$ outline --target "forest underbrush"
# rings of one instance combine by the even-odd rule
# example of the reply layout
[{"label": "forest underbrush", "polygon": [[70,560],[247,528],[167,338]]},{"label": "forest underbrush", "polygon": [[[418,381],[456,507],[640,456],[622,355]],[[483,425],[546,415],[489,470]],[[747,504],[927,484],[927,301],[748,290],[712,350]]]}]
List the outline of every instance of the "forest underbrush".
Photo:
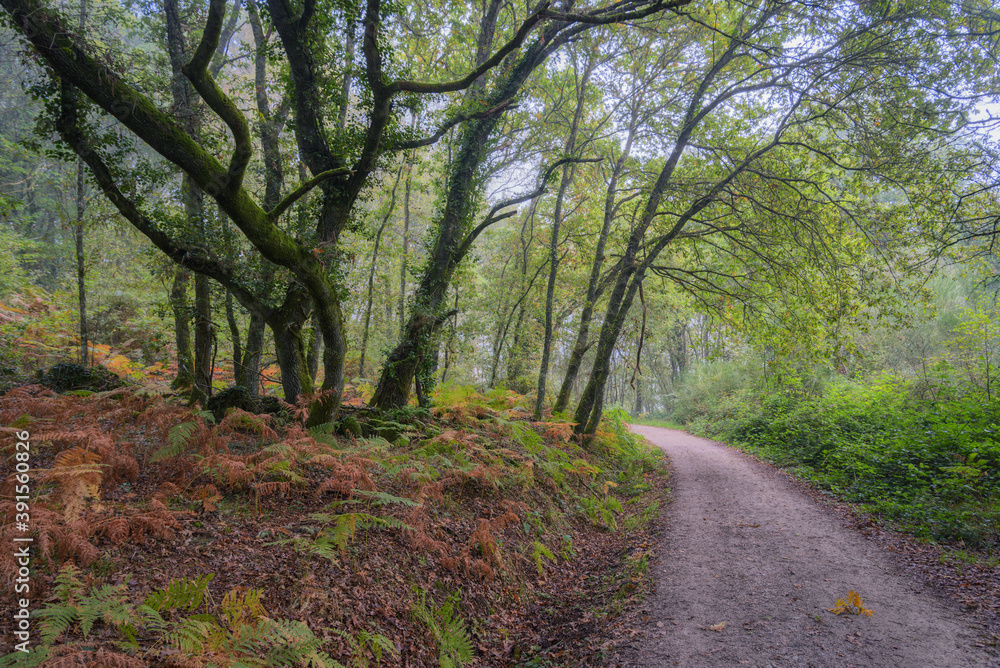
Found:
[{"label": "forest underbrush", "polygon": [[[289,406],[283,418],[231,409],[219,422],[208,412],[133,385],[104,392],[57,393],[40,385],[17,386],[0,397],[0,448],[4,463],[0,533],[4,545],[31,538],[28,586],[15,596],[19,565],[10,549],[0,555],[5,583],[1,614],[7,627],[19,612],[21,598],[30,599],[29,653],[14,652],[0,659],[7,666],[424,666],[591,665],[611,643],[613,620],[651,585],[646,574],[657,510],[666,492],[660,455],[624,427],[622,412],[611,412],[592,443],[581,448],[567,422],[529,422],[525,397],[501,389],[482,396],[468,388],[447,388],[437,393],[434,410],[408,408],[388,414],[348,408],[338,423],[306,430],[304,410]],[[18,452],[30,452],[27,473],[18,479]],[[27,507],[17,507],[15,495],[30,496]]]}]

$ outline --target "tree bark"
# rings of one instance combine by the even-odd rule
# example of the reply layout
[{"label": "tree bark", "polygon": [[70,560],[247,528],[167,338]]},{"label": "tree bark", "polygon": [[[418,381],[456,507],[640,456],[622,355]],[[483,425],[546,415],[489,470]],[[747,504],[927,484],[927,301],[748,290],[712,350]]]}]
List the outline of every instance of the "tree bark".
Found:
[{"label": "tree bark", "polygon": [[242,348],[240,328],[236,318],[233,302],[232,291],[227,289],[226,293],[225,304],[226,316],[233,348],[233,355],[234,377],[236,380],[236,384],[240,384],[239,380],[244,374],[242,366],[244,353]]},{"label": "tree bark", "polygon": [[[483,177],[481,173],[486,154],[484,149],[499,123],[499,114],[471,120],[464,129],[449,176],[444,208],[440,220],[435,222],[436,240],[423,275],[416,289],[414,305],[401,340],[386,361],[371,404],[382,409],[399,408],[407,402],[418,364],[425,356],[437,331],[437,325],[442,321],[441,312],[454,271],[471,248],[471,243],[483,228],[472,229]],[[531,44],[491,91],[485,95],[485,109],[501,109],[516,94],[533,71],[558,46],[556,38],[562,26],[551,24],[543,30],[539,41]]]},{"label": "tree bark", "polygon": [[[542,356],[540,366],[534,415],[536,420],[541,420],[546,392],[546,384],[553,337],[553,317],[555,289],[559,263],[559,236],[562,219],[562,209],[565,195],[572,181],[575,170],[575,164],[565,164],[562,168],[562,173],[554,207],[553,221],[551,231],[548,284],[547,283]],[[580,77],[576,58],[573,58],[574,73],[578,75],[576,104],[564,148],[565,155],[572,156],[576,150],[576,139],[583,114],[586,92],[590,77],[597,63],[597,57],[591,54],[586,61],[582,75]]]},{"label": "tree bark", "polygon": [[638,104],[632,110],[627,138],[621,154],[613,167],[606,191],[602,228],[598,238],[589,278],[586,300],[582,310],[577,337],[569,358],[565,375],[553,409],[554,414],[566,411],[585,354],[589,348],[589,330],[597,300],[601,273],[605,258],[605,250],[611,227],[618,210],[616,203],[618,183],[626,162],[629,157],[638,126]]},{"label": "tree bark", "polygon": [[89,362],[89,351],[86,294],[86,274],[84,240],[84,217],[86,208],[84,182],[84,167],[82,159],[77,159],[76,197],[76,220],[74,228],[74,234],[76,254],[79,315],[79,334],[80,342],[79,349],[80,365],[87,366]]},{"label": "tree bark", "polygon": [[402,250],[400,272],[400,287],[398,301],[399,333],[401,337],[406,327],[406,317],[405,310],[407,287],[408,259],[410,236],[410,202],[412,179],[412,173],[415,151],[411,151],[408,159],[403,204],[403,221]]},{"label": "tree bark", "polygon": [[391,191],[388,208],[377,231],[370,264],[367,289],[367,297],[365,311],[359,367],[359,374],[361,378],[365,378],[365,369],[367,346],[369,338],[371,312],[373,303],[374,278],[376,270],[381,239],[390,218],[395,208],[396,202],[396,194],[402,173],[402,164],[397,171],[396,177]]},{"label": "tree bark", "polygon": [[177,365],[177,374],[172,384],[173,387],[183,389],[193,387],[194,383],[194,359],[190,328],[191,314],[187,299],[187,287],[190,280],[190,272],[182,267],[178,267],[175,273],[170,296],[170,303],[174,318],[174,322]]}]

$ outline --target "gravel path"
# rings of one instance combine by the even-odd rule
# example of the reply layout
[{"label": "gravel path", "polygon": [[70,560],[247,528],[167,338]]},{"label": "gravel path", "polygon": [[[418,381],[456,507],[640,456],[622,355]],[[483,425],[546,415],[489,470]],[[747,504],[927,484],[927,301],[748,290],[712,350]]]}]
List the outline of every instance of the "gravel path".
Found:
[{"label": "gravel path", "polygon": [[[906,667],[999,666],[997,660],[975,645],[980,636],[972,621],[955,607],[923,590],[909,578],[896,574],[886,556],[774,470],[724,446],[677,431],[648,427],[633,428],[667,453],[673,465],[672,498],[658,563],[652,568],[658,591],[650,600],[646,632],[611,661],[617,666],[757,666]],[[874,616],[835,615],[826,610],[851,590],[857,591]]]}]

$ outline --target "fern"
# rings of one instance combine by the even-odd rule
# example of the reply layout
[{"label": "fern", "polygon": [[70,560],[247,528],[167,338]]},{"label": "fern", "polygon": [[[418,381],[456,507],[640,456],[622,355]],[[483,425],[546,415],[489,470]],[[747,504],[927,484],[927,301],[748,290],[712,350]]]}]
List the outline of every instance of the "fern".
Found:
[{"label": "fern", "polygon": [[616,498],[612,496],[608,496],[601,500],[594,496],[587,498],[582,498],[580,502],[584,512],[591,520],[594,524],[600,526],[602,525],[615,532],[618,528],[615,516],[615,512],[622,512],[623,508],[621,502]]},{"label": "fern", "polygon": [[533,541],[532,557],[539,575],[544,574],[544,565],[543,558],[551,561],[555,561],[555,556],[544,544],[539,541]]},{"label": "fern", "polygon": [[378,633],[364,630],[359,631],[353,635],[343,630],[334,629],[335,632],[345,639],[351,649],[351,656],[350,664],[352,668],[368,668],[369,663],[365,652],[370,652],[378,665],[381,661],[384,655],[398,661],[399,653],[390,639]]},{"label": "fern", "polygon": [[152,456],[152,461],[156,462],[175,457],[183,453],[188,444],[198,430],[200,426],[197,421],[190,421],[178,424],[171,428],[167,436],[168,445],[158,449]]},{"label": "fern", "polygon": [[144,602],[146,606],[158,612],[166,610],[173,610],[193,612],[202,604],[208,591],[208,585],[214,577],[212,573],[190,580],[183,578],[171,581],[163,588],[148,595]]},{"label": "fern", "polygon": [[335,661],[322,650],[323,640],[316,637],[308,625],[301,621],[293,620],[268,620],[266,624],[268,637],[274,641],[264,660],[267,666],[284,666],[297,665],[315,668],[343,668],[342,664]]},{"label": "fern", "polygon": [[410,507],[420,506],[421,504],[408,498],[400,497],[384,492],[378,491],[356,490],[355,494],[369,499],[372,504],[378,506],[383,506],[393,504],[397,504]]},{"label": "fern", "polygon": [[459,596],[458,592],[447,598],[440,608],[434,608],[427,605],[425,592],[420,592],[420,600],[412,602],[411,609],[415,618],[427,626],[434,638],[437,645],[440,668],[458,668],[474,659],[474,645],[456,608]]},{"label": "fern", "polygon": [[316,535],[314,540],[297,537],[272,542],[268,545],[290,544],[300,553],[317,556],[339,564],[339,553],[343,553],[358,530],[369,529],[390,529],[413,530],[411,526],[395,518],[374,516],[367,513],[358,512],[333,515],[326,513],[314,513],[308,516],[312,520],[325,523],[332,523],[333,526],[326,527]]},{"label": "fern", "polygon": [[529,424],[518,421],[510,421],[509,425],[512,437],[519,444],[533,454],[538,454],[543,450],[544,446],[543,439]]},{"label": "fern", "polygon": [[44,645],[51,645],[76,623],[85,638],[89,636],[96,621],[102,621],[112,626],[133,644],[138,628],[151,620],[151,616],[127,601],[127,583],[116,585],[105,585],[84,593],[82,584],[77,576],[80,570],[68,563],[56,578],[56,593],[59,603],[37,611],[36,617],[42,619],[40,635]]}]

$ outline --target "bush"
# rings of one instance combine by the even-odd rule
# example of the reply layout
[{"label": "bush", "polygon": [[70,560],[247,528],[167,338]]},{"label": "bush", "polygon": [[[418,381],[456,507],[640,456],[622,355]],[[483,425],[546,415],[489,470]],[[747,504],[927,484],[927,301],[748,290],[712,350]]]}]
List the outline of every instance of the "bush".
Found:
[{"label": "bush", "polygon": [[778,391],[752,393],[745,390],[721,397],[693,422],[706,434],[734,443],[780,465],[790,467],[816,483],[920,535],[935,540],[962,541],[971,546],[1000,546],[1000,401],[966,397],[932,403],[916,398],[914,382],[889,375],[872,378],[862,383],[843,380],[829,385],[821,396],[809,398]]}]

